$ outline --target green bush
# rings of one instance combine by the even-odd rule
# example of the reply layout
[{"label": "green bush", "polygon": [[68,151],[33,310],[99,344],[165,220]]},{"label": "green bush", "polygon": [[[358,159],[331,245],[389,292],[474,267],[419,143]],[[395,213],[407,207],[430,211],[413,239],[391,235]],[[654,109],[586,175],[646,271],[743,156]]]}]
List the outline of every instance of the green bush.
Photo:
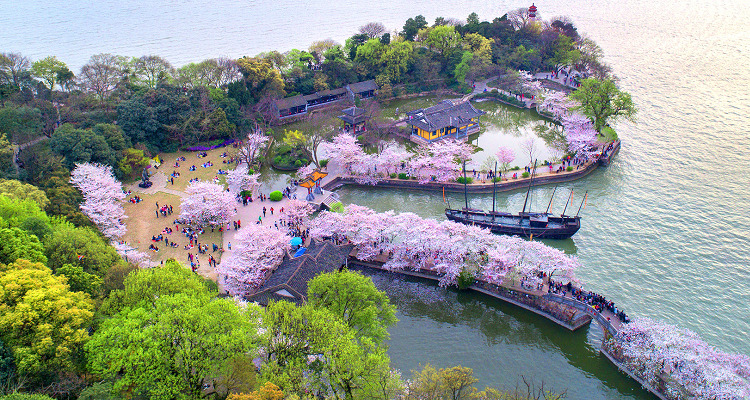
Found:
[{"label": "green bush", "polygon": [[319,161],[320,168],[321,167],[326,167],[329,162],[329,160],[327,159],[323,159]]},{"label": "green bush", "polygon": [[493,177],[493,182],[501,182],[502,178],[500,177],[495,177],[494,179]]},{"label": "green bush", "polygon": [[309,163],[310,163],[308,159],[304,158],[302,160],[301,158],[302,165],[309,165]]},{"label": "green bush", "polygon": [[398,175],[398,179],[400,179],[404,180],[408,179],[408,178],[406,173],[399,173]]},{"label": "green bush", "polygon": [[459,275],[457,279],[458,289],[463,290],[467,289],[474,283],[475,279],[474,274],[467,269],[463,269]]},{"label": "green bush", "polygon": [[528,178],[530,176],[529,172],[523,172],[521,176],[523,178]]},{"label": "green bush", "polygon": [[249,169],[248,171],[248,175],[251,175],[255,173],[254,169]]},{"label": "green bush", "polygon": [[514,167],[509,170],[517,171],[521,169],[520,168],[519,166],[514,166]]},{"label": "green bush", "polygon": [[572,166],[568,166],[566,169],[566,171],[571,172],[569,171],[573,171],[573,167]]},{"label": "green bush", "polygon": [[303,165],[301,160],[297,160],[294,162],[294,166],[298,168],[303,166],[301,165]]},{"label": "green bush", "polygon": [[391,179],[395,179],[398,175],[396,173],[392,173],[389,175]]},{"label": "green bush", "polygon": [[473,182],[473,178],[472,177],[468,177],[464,178],[465,177],[460,177],[456,179],[456,182],[463,184],[464,183],[470,184]]},{"label": "green bush", "polygon": [[240,194],[243,197],[248,197],[252,196],[252,191],[244,190],[245,191],[241,191]]},{"label": "green bush", "polygon": [[417,177],[415,176],[413,176],[409,179],[413,180],[417,180]]},{"label": "green bush", "polygon": [[331,204],[330,209],[332,212],[341,213],[342,213],[346,210],[341,202],[335,202]]},{"label": "green bush", "polygon": [[279,165],[281,163],[282,159],[282,157],[280,156],[276,156],[275,158],[274,156],[273,162],[274,164]]},{"label": "green bush", "polygon": [[278,191],[274,191],[269,194],[269,199],[272,201],[281,201],[283,197],[282,192],[277,190]]}]

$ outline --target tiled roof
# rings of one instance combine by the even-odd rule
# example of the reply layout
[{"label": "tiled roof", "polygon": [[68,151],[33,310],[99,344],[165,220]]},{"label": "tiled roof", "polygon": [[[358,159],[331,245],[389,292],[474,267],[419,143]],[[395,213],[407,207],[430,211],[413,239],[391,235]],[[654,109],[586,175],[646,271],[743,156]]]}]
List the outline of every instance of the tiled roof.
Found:
[{"label": "tiled roof", "polygon": [[444,100],[436,105],[428,108],[406,112],[409,118],[408,123],[429,132],[448,127],[458,127],[467,124],[470,120],[484,114],[484,112],[476,109],[468,102],[462,102],[455,105],[449,100]]},{"label": "tiled roof", "polygon": [[300,95],[296,95],[296,96],[280,99],[275,102],[276,106],[279,110],[289,109],[294,107],[303,106],[307,104],[304,96]]},{"label": "tiled roof", "polygon": [[370,91],[378,90],[378,87],[374,80],[368,80],[366,81],[349,84],[348,87],[354,94]]},{"label": "tiled roof", "polygon": [[352,249],[352,245],[337,246],[327,241],[313,242],[307,249],[304,255],[295,258],[287,256],[266,281],[256,292],[247,296],[247,300],[257,302],[266,306],[270,300],[286,300],[300,304],[306,300],[307,286],[308,281],[321,273],[337,271],[344,263]]}]

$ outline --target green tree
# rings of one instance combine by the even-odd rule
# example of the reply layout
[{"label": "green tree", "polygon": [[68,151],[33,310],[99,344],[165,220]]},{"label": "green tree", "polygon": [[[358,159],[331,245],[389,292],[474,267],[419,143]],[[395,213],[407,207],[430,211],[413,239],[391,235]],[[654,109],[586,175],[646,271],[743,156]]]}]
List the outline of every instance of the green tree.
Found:
[{"label": "green tree", "polygon": [[37,237],[13,226],[12,228],[0,228],[0,264],[9,264],[20,258],[34,262],[46,263],[47,259],[44,253],[44,247]]},{"label": "green tree", "polygon": [[474,56],[471,51],[465,51],[462,55],[461,62],[455,66],[454,73],[453,72],[454,77],[457,82],[462,83],[466,80],[466,75],[469,70],[471,61],[473,60]]},{"label": "green tree", "polygon": [[158,298],[179,293],[184,293],[194,297],[200,297],[209,298],[214,297],[217,293],[208,287],[205,280],[198,275],[194,274],[174,260],[170,259],[163,266],[147,269],[140,269],[127,275],[124,280],[124,289],[113,291],[102,306],[102,311],[110,315],[114,315],[125,308],[130,308],[154,306]]},{"label": "green tree", "polygon": [[49,56],[41,60],[34,62],[31,67],[31,71],[34,76],[42,81],[48,89],[53,90],[58,78],[58,72],[68,69],[66,64],[59,60],[54,56]]},{"label": "green tree", "polygon": [[43,209],[49,204],[49,200],[44,192],[35,186],[15,180],[0,180],[0,196],[5,196],[12,199],[25,200],[31,200],[35,202]]},{"label": "green tree", "polygon": [[134,59],[133,63],[135,76],[138,82],[152,89],[161,84],[166,83],[171,79],[174,72],[173,66],[166,60],[160,56],[150,55]]},{"label": "green tree", "polygon": [[46,255],[48,259],[48,266],[54,271],[66,264],[81,266],[85,272],[94,274],[98,276],[103,276],[109,268],[116,264],[123,262],[113,247],[108,244],[94,229],[86,227],[76,227],[66,222],[55,223],[52,234],[45,241]]},{"label": "green tree", "polygon": [[0,339],[0,393],[13,386],[16,378],[16,369],[15,360],[11,349],[5,346],[4,342]]},{"label": "green tree", "polygon": [[9,104],[4,107],[0,108],[0,132],[7,134],[9,140],[15,143],[24,143],[43,135],[44,124],[42,115],[39,109],[26,106],[13,106]]},{"label": "green tree", "polygon": [[471,12],[473,13],[470,13],[466,21],[468,26],[469,25],[476,25],[480,23],[478,15],[476,12]]},{"label": "green tree", "polygon": [[119,171],[122,176],[127,176],[132,178],[139,175],[143,169],[151,163],[148,158],[144,156],[144,151],[130,148],[123,152],[123,156],[120,160],[118,164]]},{"label": "green tree", "polygon": [[54,400],[53,398],[45,395],[39,394],[16,393],[12,393],[4,396],[0,396],[0,400]]},{"label": "green tree", "polygon": [[70,292],[64,278],[55,277],[49,269],[38,263],[31,265],[27,263],[12,263],[7,271],[0,273],[0,338],[13,349],[19,373],[32,375],[63,370],[75,370],[80,361],[81,347],[88,339],[87,329],[93,316],[93,305],[88,295],[78,292]]},{"label": "green tree", "polygon": [[68,264],[66,264],[56,270],[56,275],[65,277],[71,291],[76,292],[82,292],[86,293],[93,298],[99,297],[101,287],[102,279],[95,275],[84,272],[83,268],[80,266],[75,266]]},{"label": "green tree", "polygon": [[256,103],[263,96],[282,97],[285,95],[284,86],[284,81],[279,71],[274,66],[272,61],[268,59],[262,59],[256,58],[244,57],[237,60],[237,64],[243,76],[247,88]]},{"label": "green tree", "polygon": [[456,31],[454,26],[443,25],[432,28],[430,28],[425,39],[425,44],[432,49],[437,50],[444,58],[448,55],[452,49],[454,49],[459,46],[461,42],[461,35]]},{"label": "green tree", "polygon": [[65,157],[66,164],[69,169],[74,167],[75,163],[90,162],[94,162],[113,166],[117,166],[118,153],[109,146],[105,137],[90,130],[75,129],[71,124],[64,124],[55,130],[49,142],[50,147],[53,152],[61,156]]},{"label": "green tree", "polygon": [[409,384],[408,392],[409,394],[408,399],[464,400],[467,399],[480,399],[476,389],[472,386],[477,380],[473,375],[473,369],[460,366],[439,370],[428,364],[420,371],[412,371],[413,377]]},{"label": "green tree", "polygon": [[294,392],[301,394],[311,389],[319,393],[335,393],[336,398],[352,399],[359,398],[358,394],[368,391],[368,384],[388,365],[389,360],[384,348],[377,346],[368,338],[364,337],[357,341],[353,331],[325,308],[316,308],[309,304],[299,307],[287,302],[271,302],[265,310],[263,320],[266,331],[266,364],[262,372],[264,380],[268,380],[279,384],[287,393]]},{"label": "green tree", "polygon": [[398,321],[395,315],[396,308],[390,302],[386,294],[376,288],[371,279],[357,272],[344,271],[320,274],[308,283],[308,302],[315,307],[326,308],[352,328],[357,337],[369,337],[377,343],[381,343],[389,338],[387,329],[392,326]]},{"label": "green tree", "polygon": [[184,292],[158,298],[153,304],[135,308],[127,308],[104,323],[86,346],[90,370],[97,375],[108,379],[119,378],[114,384],[114,390],[144,392],[150,399],[200,398],[204,384],[216,382],[219,374],[228,361],[234,357],[252,351],[254,347],[255,328],[254,324],[258,317],[254,307],[242,309],[232,300],[194,297]]},{"label": "green tree", "polygon": [[103,137],[110,148],[114,151],[122,151],[128,148],[131,144],[119,125],[101,123],[95,125],[91,130],[93,134]]},{"label": "green tree", "polygon": [[415,16],[417,17],[407,19],[404,25],[403,30],[401,34],[405,39],[409,41],[413,41],[420,30],[428,26],[428,24],[424,16],[420,15]]},{"label": "green tree", "polygon": [[44,239],[49,231],[50,221],[49,217],[40,209],[37,203],[32,200],[27,199],[23,200],[14,199],[4,196],[0,196],[0,226],[5,227],[18,227],[40,238]]},{"label": "green tree", "polygon": [[591,119],[597,132],[601,133],[603,127],[616,120],[622,118],[633,121],[637,112],[636,108],[629,93],[620,90],[612,79],[605,79],[590,78],[582,80],[580,87],[570,95],[575,100],[581,104],[578,109],[585,115]]},{"label": "green tree", "polygon": [[113,393],[113,387],[112,383],[108,382],[97,382],[92,385],[85,388],[79,395],[77,400],[117,400],[120,398]]},{"label": "green tree", "polygon": [[12,175],[14,171],[13,163],[14,151],[10,143],[7,139],[6,134],[0,131],[0,177]]}]

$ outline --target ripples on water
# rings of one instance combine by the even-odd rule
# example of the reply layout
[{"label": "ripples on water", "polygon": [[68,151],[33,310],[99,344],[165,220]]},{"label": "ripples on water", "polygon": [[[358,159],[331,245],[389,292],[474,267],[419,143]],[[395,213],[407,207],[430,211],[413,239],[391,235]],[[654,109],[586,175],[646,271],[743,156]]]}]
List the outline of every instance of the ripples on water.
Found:
[{"label": "ripples on water", "polygon": [[[630,91],[640,110],[637,124],[621,123],[617,126],[624,145],[613,165],[560,189],[590,190],[583,227],[573,240],[554,244],[579,256],[585,266],[579,274],[589,289],[604,293],[632,314],[655,317],[699,332],[707,341],[727,351],[750,353],[750,255],[750,175],[747,164],[750,157],[750,74],[746,73],[750,60],[750,10],[744,0],[633,1],[589,0],[574,2],[554,0],[538,5],[542,16],[569,15],[581,31],[600,43],[624,90]],[[209,57],[250,55],[273,49],[303,48],[313,41],[329,37],[342,41],[361,25],[374,20],[398,29],[405,19],[421,12],[431,22],[437,15],[462,18],[472,11],[489,20],[511,9],[528,6],[528,1],[466,1],[436,3],[428,0],[365,2],[353,1],[176,1],[160,0],[145,2],[31,0],[0,2],[0,41],[3,51],[19,51],[36,59],[55,54],[77,71],[93,53],[108,52],[134,56],[158,54],[179,65]],[[470,307],[453,293],[438,290],[434,295],[440,307],[411,307],[410,296],[395,298],[402,310],[392,343],[394,363],[408,370],[421,360],[441,360],[442,366],[460,362],[473,363],[484,384],[512,382],[519,371],[540,378],[558,374],[592,389],[587,398],[618,398],[631,395],[633,384],[612,384],[597,371],[607,368],[595,354],[593,340],[555,330],[539,333],[541,322],[487,300],[470,299]],[[442,218],[442,201],[436,194],[343,189],[343,198],[381,210],[414,211],[422,215]],[[499,195],[499,206],[519,210],[524,194],[512,193]],[[552,189],[540,189],[537,207],[544,207]],[[490,208],[488,196],[475,197],[471,206]]]}]

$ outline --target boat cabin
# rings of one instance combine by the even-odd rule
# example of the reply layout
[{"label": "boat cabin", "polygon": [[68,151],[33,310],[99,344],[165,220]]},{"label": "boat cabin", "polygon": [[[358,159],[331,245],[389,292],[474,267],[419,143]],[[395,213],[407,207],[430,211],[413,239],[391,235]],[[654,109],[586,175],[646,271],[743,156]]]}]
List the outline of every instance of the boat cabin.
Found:
[{"label": "boat cabin", "polygon": [[411,140],[420,143],[428,143],[448,137],[455,139],[463,139],[472,133],[478,132],[480,127],[477,121],[478,117],[484,114],[484,112],[476,109],[467,101],[455,104],[450,100],[444,100],[436,105],[428,108],[414,110],[407,113],[407,122],[411,127]]}]

